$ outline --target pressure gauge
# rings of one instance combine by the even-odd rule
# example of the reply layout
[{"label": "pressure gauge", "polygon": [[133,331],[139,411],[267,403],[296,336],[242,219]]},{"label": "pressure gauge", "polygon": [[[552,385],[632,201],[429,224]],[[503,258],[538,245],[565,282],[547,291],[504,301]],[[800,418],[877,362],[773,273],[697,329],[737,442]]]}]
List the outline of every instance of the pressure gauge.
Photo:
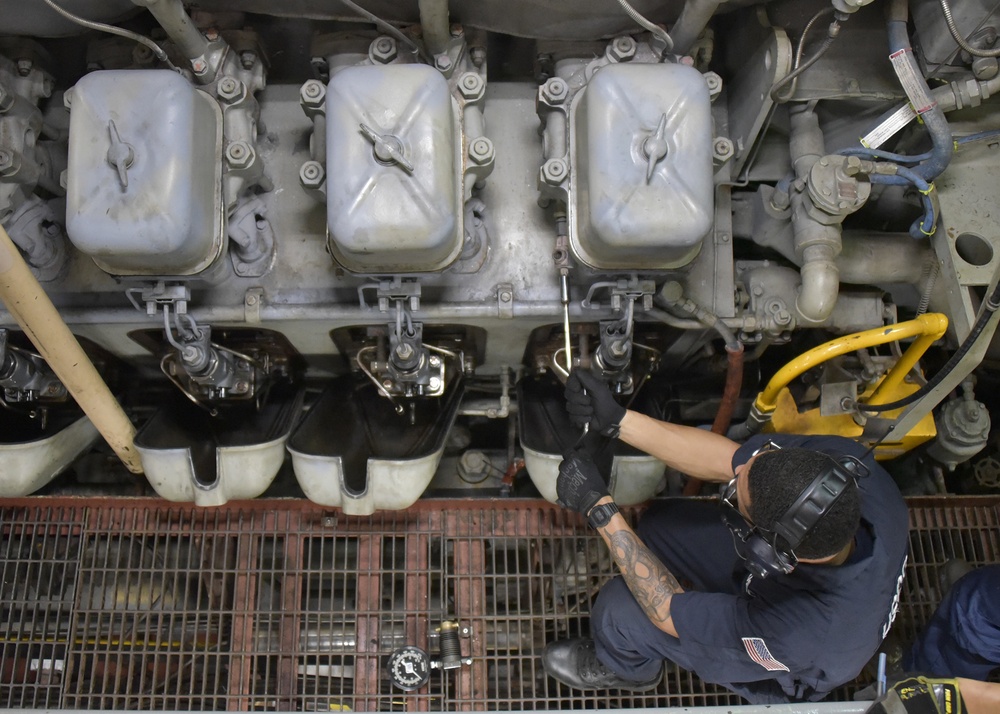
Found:
[{"label": "pressure gauge", "polygon": [[427,683],[430,675],[431,663],[428,653],[419,647],[413,646],[405,646],[392,652],[388,661],[388,671],[392,684],[401,690],[408,691],[417,690]]}]

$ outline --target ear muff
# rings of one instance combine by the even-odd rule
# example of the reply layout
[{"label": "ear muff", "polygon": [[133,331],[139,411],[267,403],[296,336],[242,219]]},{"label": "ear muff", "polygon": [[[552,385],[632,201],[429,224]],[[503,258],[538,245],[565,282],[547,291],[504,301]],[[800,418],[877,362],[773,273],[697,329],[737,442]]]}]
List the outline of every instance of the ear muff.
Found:
[{"label": "ear muff", "polygon": [[739,550],[748,567],[757,577],[764,578],[775,575],[791,573],[799,562],[794,552],[847,490],[855,485],[858,477],[867,476],[867,468],[856,458],[844,455],[838,459],[828,458],[829,466],[823,469],[803,491],[775,523],[772,529],[764,529],[748,523],[731,501],[731,493],[722,499],[723,520],[743,545]]}]

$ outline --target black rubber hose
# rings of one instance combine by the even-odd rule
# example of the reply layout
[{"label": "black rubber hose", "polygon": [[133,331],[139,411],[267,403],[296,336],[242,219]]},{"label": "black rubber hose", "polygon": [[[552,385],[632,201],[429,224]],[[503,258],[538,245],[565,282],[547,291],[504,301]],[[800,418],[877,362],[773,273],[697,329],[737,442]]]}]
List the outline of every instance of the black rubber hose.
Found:
[{"label": "black rubber hose", "polygon": [[917,391],[904,398],[888,404],[875,405],[857,404],[859,411],[863,413],[880,413],[897,409],[907,406],[921,399],[925,396],[948,376],[974,345],[982,333],[993,314],[1000,306],[1000,281],[986,301],[980,314],[963,343],[942,368],[924,385]]}]

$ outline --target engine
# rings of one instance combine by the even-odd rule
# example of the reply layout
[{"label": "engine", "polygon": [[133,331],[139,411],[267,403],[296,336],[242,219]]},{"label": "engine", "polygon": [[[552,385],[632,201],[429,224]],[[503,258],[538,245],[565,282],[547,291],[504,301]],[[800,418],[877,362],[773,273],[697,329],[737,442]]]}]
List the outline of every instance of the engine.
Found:
[{"label": "engine", "polygon": [[[298,496],[354,514],[409,507],[426,493],[554,497],[558,463],[580,435],[563,410],[562,385],[572,369],[591,370],[632,409],[741,438],[757,432],[834,433],[860,440],[906,475],[912,493],[991,489],[1000,483],[990,422],[991,351],[1000,303],[996,183],[1000,168],[998,16],[983,0],[682,0],[482,3],[465,0],[270,3],[262,0],[0,1],[0,222],[8,239],[0,244],[0,495],[143,492],[206,506],[263,496]],[[626,505],[699,488],[652,458],[618,443],[601,451],[616,500]]]}]

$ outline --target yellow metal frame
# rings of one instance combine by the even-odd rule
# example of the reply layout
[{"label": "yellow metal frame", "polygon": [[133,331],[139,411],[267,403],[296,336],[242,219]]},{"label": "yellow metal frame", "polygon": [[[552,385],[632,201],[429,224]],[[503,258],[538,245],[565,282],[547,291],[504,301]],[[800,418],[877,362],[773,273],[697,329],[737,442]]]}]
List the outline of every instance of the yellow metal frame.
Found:
[{"label": "yellow metal frame", "polygon": [[[909,321],[841,337],[807,351],[778,371],[755,400],[754,410],[767,420],[761,431],[804,434],[832,434],[860,440],[864,430],[851,413],[823,417],[816,408],[800,413],[787,385],[807,371],[833,358],[862,349],[910,338],[916,338],[888,373],[875,385],[859,395],[858,404],[886,404],[908,396],[919,389],[918,385],[904,382],[905,378],[930,346],[944,335],[948,326],[947,316],[932,312]],[[895,435],[893,440],[884,442],[876,448],[876,459],[893,458],[933,438],[936,434],[932,412],[928,412],[914,428],[904,435]],[[882,418],[891,419],[901,413],[903,408],[880,414]]]}]

